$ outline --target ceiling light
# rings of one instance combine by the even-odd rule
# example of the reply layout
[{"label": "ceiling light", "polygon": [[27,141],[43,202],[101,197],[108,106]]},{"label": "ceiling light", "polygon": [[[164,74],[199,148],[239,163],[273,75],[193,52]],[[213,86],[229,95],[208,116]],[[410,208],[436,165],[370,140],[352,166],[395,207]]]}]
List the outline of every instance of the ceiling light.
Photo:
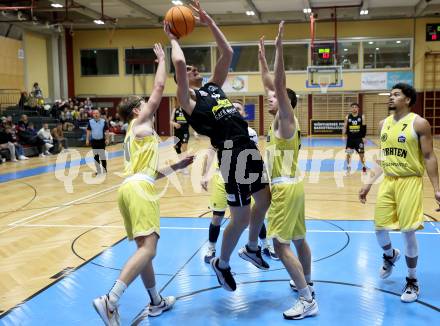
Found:
[{"label": "ceiling light", "polygon": [[378,93],[378,95],[383,96],[388,96],[391,94],[389,93],[385,93],[387,92],[383,93]]},{"label": "ceiling light", "polygon": [[346,48],[344,48],[344,51],[347,52],[349,50]]},{"label": "ceiling light", "polygon": [[360,11],[360,15],[368,15],[368,11],[369,13],[368,9],[363,9]]},{"label": "ceiling light", "polygon": [[55,8],[63,8],[63,5],[58,3],[51,3],[51,6]]},{"label": "ceiling light", "polygon": [[378,51],[379,49],[377,46],[375,50]]},{"label": "ceiling light", "polygon": [[375,43],[373,41],[369,41],[368,44],[370,44],[370,45]]},{"label": "ceiling light", "polygon": [[398,44],[400,44],[402,42],[399,40],[395,42]]},{"label": "ceiling light", "polygon": [[312,12],[311,8],[304,8],[303,11],[305,14],[310,14]]},{"label": "ceiling light", "polygon": [[183,2],[179,0],[172,0],[171,2],[175,5],[183,5]]},{"label": "ceiling light", "polygon": [[105,24],[104,21],[103,21],[100,19],[95,19],[93,22],[96,24],[101,25]]},{"label": "ceiling light", "polygon": [[253,11],[246,11],[246,15],[249,16],[254,16],[255,14],[255,12]]}]

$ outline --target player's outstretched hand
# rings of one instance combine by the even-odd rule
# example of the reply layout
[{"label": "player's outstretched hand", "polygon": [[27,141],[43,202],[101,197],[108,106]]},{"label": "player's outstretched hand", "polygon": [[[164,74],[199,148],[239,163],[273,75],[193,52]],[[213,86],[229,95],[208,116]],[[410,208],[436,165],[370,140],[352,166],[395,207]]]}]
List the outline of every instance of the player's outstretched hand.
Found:
[{"label": "player's outstretched hand", "polygon": [[206,11],[202,9],[200,4],[199,0],[192,0],[192,2],[190,5],[192,9],[196,12],[196,15],[194,15],[195,19],[203,25],[208,25],[214,23],[213,19],[208,15]]},{"label": "player's outstretched hand", "polygon": [[165,21],[164,22],[164,31],[167,36],[170,40],[178,40],[178,37],[174,35],[171,31],[171,24],[169,22]]},{"label": "player's outstretched hand", "polygon": [[282,46],[282,41],[284,30],[284,21],[281,21],[279,25],[278,35],[277,36],[275,42],[275,44],[277,47]]},{"label": "player's outstretched hand", "polygon": [[154,46],[153,50],[157,58],[157,61],[164,61],[165,59],[165,54],[162,47],[160,43],[155,43]]}]

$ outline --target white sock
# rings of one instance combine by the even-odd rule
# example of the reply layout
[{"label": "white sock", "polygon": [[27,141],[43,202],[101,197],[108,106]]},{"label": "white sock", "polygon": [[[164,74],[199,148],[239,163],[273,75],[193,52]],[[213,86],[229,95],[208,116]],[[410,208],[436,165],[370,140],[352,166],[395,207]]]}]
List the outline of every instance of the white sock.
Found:
[{"label": "white sock", "polygon": [[155,285],[154,287],[148,288],[147,289],[150,299],[150,300],[153,305],[159,305],[162,299],[161,295],[157,292]]},{"label": "white sock", "polygon": [[417,278],[416,275],[416,268],[408,268],[408,277],[412,279],[416,279]]},{"label": "white sock", "polygon": [[210,242],[209,241],[208,246],[210,249],[215,249],[216,245],[216,243],[214,242]]},{"label": "white sock", "polygon": [[304,287],[306,288],[300,289],[299,288],[298,293],[300,297],[304,297],[306,300],[310,302],[313,299],[312,296],[309,286]]},{"label": "white sock", "polygon": [[268,242],[266,238],[264,239],[260,239],[262,247],[263,248],[269,247],[268,246]]},{"label": "white sock", "polygon": [[308,275],[304,275],[305,279],[308,284],[311,283],[311,274],[306,274]]},{"label": "white sock", "polygon": [[229,262],[225,261],[220,258],[219,261],[219,265],[218,263],[219,268],[224,269],[230,268],[229,267]]},{"label": "white sock", "polygon": [[248,244],[247,245],[249,249],[253,251],[257,251],[258,249],[258,241],[248,241]]},{"label": "white sock", "polygon": [[109,300],[112,305],[116,305],[122,295],[127,288],[127,286],[125,283],[118,279],[119,280],[116,280],[113,286],[108,294]]}]

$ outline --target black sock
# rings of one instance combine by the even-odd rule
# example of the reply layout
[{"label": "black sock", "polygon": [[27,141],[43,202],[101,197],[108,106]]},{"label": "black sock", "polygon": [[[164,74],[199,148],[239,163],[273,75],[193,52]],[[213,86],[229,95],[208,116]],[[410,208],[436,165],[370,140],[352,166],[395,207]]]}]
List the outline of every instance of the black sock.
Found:
[{"label": "black sock", "polygon": [[211,223],[210,222],[209,231],[209,242],[214,243],[216,243],[218,239],[220,232],[220,225],[214,225]]},{"label": "black sock", "polygon": [[266,239],[267,234],[266,229],[266,227],[264,223],[263,224],[260,230],[259,237],[261,240]]}]

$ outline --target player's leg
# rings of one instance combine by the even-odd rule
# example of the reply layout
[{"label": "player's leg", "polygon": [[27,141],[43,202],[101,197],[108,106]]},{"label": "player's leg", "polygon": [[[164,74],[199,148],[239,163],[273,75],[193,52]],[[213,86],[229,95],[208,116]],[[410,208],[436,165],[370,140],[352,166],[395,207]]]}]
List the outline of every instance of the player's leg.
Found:
[{"label": "player's leg", "polygon": [[216,255],[216,245],[220,232],[221,227],[221,223],[224,217],[225,212],[224,211],[218,212],[220,211],[213,211],[213,216],[211,222],[209,226],[209,239],[208,248],[204,258],[205,263],[210,263],[211,259],[213,259]]},{"label": "player's leg", "polygon": [[405,288],[401,296],[402,302],[413,302],[417,300],[420,292],[416,271],[419,253],[418,244],[416,237],[416,230],[423,228],[424,217],[423,210],[423,179],[419,177],[398,178],[398,189],[396,193],[397,209],[397,214],[399,218],[399,222],[404,239],[405,249],[405,258],[408,271]]},{"label": "player's leg", "polygon": [[266,186],[258,191],[252,194],[254,200],[254,204],[251,209],[251,215],[249,223],[249,237],[248,242],[244,247],[239,250],[239,256],[255,265],[257,267],[265,270],[269,268],[269,266],[264,260],[261,255],[261,248],[258,244],[258,237],[261,229],[264,223],[264,219],[268,208],[270,204],[270,200],[271,196],[270,193],[269,186]]},{"label": "player's leg", "polygon": [[211,194],[209,207],[213,212],[213,217],[209,227],[209,239],[208,248],[206,253],[204,259],[206,263],[210,263],[211,259],[215,257],[216,253],[216,244],[220,233],[221,225],[227,207],[227,203],[225,185],[223,180],[220,174],[216,173],[212,177],[210,185],[211,189]]},{"label": "player's leg", "polygon": [[290,247],[290,243],[284,243],[275,238],[273,239],[274,243],[275,251],[285,267],[291,278],[297,286],[299,297],[293,306],[293,307],[283,313],[284,317],[287,319],[301,319],[310,316],[316,315],[318,312],[318,306],[316,302],[313,298],[311,290],[305,279],[303,269],[301,264],[297,257],[294,254]]},{"label": "player's leg", "polygon": [[[152,260],[149,260],[144,269],[140,273],[142,280],[150,298],[150,303],[145,310],[145,314],[152,317],[159,316],[163,312],[169,310],[174,304],[176,300],[173,296],[162,297],[158,292],[156,287],[156,283],[154,270]],[[138,247],[142,244],[137,241]]]},{"label": "player's leg", "polygon": [[383,265],[381,268],[379,273],[381,278],[385,279],[391,275],[395,263],[400,257],[400,251],[392,246],[391,240],[389,234],[389,230],[399,229],[400,227],[398,222],[395,195],[394,196],[396,184],[394,178],[385,177],[379,188],[376,203],[374,221],[375,219],[376,234],[376,238],[379,245],[383,251]]},{"label": "player's leg", "polygon": [[249,223],[250,213],[250,202],[243,206],[230,206],[231,218],[223,233],[223,236],[221,248],[221,254],[219,258],[213,258],[210,262],[215,272],[219,282],[223,287],[225,289],[229,291],[236,291],[236,284],[229,265],[230,256],[235,248],[241,235]]},{"label": "player's leg", "polygon": [[262,249],[262,253],[270,258],[274,260],[279,260],[279,258],[276,254],[274,248],[272,244],[272,241],[267,239],[267,231],[265,223],[263,222],[259,235],[260,243]]}]

